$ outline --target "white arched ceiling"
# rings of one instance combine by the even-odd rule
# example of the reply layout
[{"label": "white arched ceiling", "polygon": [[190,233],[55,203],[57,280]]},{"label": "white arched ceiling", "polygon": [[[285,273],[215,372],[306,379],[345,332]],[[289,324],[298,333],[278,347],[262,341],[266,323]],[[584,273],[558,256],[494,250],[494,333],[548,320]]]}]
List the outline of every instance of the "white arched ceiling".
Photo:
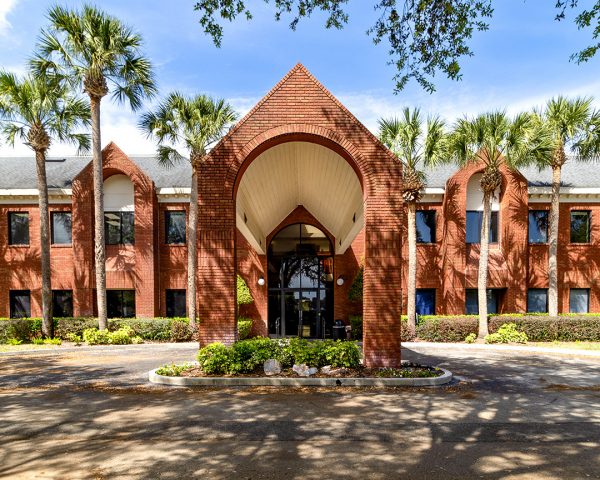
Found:
[{"label": "white arched ceiling", "polygon": [[345,159],[335,152],[323,146],[307,142],[287,142],[271,148],[259,155],[250,165],[243,175],[238,189],[236,201],[236,222],[239,229],[259,253],[266,253],[266,237],[296,208],[302,204],[336,239],[336,253],[342,253],[346,250],[363,226],[363,195],[360,182],[355,172]]},{"label": "white arched ceiling", "polygon": [[[467,190],[466,211],[483,211],[483,193],[481,189],[481,183],[482,173],[475,173],[470,178],[467,184]],[[500,188],[495,193],[492,203],[492,211],[500,211]]]},{"label": "white arched ceiling", "polygon": [[127,211],[134,211],[134,186],[130,179],[126,175],[120,174],[119,174],[108,177],[104,182],[104,209],[106,212]]}]

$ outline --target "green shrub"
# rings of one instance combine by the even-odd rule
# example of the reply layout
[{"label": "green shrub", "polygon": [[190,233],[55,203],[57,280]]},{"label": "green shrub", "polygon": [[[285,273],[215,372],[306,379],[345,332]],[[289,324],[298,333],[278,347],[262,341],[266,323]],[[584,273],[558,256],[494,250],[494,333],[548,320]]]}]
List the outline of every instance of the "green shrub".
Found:
[{"label": "green shrub", "polygon": [[199,350],[197,358],[200,367],[206,374],[224,374],[229,373],[230,367],[232,350],[220,343],[213,343]]},{"label": "green shrub", "polygon": [[99,330],[96,328],[89,328],[84,330],[83,335],[83,340],[90,345],[110,344],[110,333],[107,329],[103,330]]},{"label": "green shrub", "polygon": [[465,343],[472,344],[475,342],[477,338],[477,334],[473,333],[471,333],[465,337]]},{"label": "green shrub", "polygon": [[362,341],[363,333],[363,321],[362,316],[356,315],[351,315],[349,318],[350,321],[352,338],[355,340]]},{"label": "green shrub", "polygon": [[277,359],[285,368],[295,364],[305,363],[310,366],[318,367],[327,366],[352,368],[360,365],[361,353],[357,343],[327,340],[323,341],[310,341],[303,339],[280,340],[259,337],[237,342],[230,347],[217,343],[211,344],[199,350],[197,358],[201,369],[208,374],[230,374],[251,373],[261,369],[265,361],[269,359]]},{"label": "green shrub", "polygon": [[90,345],[106,345],[110,344],[115,345],[122,345],[143,343],[143,339],[140,337],[135,335],[135,333],[131,327],[126,326],[112,332],[108,330],[99,330],[94,328],[86,329],[83,333],[83,340]]},{"label": "green shrub", "polygon": [[[8,343],[8,339],[16,339],[22,342],[28,342],[33,338],[41,336],[41,322],[35,322],[36,319],[28,318],[19,318],[17,319],[2,319],[0,322],[0,343]],[[36,325],[38,325],[39,329],[35,330]]]},{"label": "green shrub", "polygon": [[80,344],[82,342],[82,338],[78,335],[72,333],[68,333],[66,336],[66,340],[76,344]]},{"label": "green shrub", "polygon": [[528,339],[527,335],[523,332],[517,330],[516,324],[512,323],[506,323],[499,328],[497,332],[486,335],[484,339],[486,343],[492,344],[495,343],[527,343]]},{"label": "green shrub", "polygon": [[179,365],[173,363],[171,364],[166,364],[155,370],[158,375],[169,376],[180,376],[183,371],[190,369],[194,367],[194,365],[190,363],[186,363]]},{"label": "green shrub", "polygon": [[8,338],[6,343],[10,345],[16,346],[14,345],[20,345],[22,342],[22,340],[14,338]]},{"label": "green shrub", "polygon": [[506,315],[504,316],[493,316],[490,320],[490,331],[494,332],[498,330],[502,324],[509,322],[514,323],[519,331],[523,331],[527,336],[529,341],[536,342],[563,341],[569,342],[578,341],[600,341],[600,315],[567,315],[556,317],[549,317],[545,315]]},{"label": "green shrub", "polygon": [[243,340],[249,337],[252,327],[254,321],[250,318],[240,317],[237,322],[238,330],[238,336],[239,340]]},{"label": "green shrub", "polygon": [[363,286],[364,268],[365,267],[361,266],[358,271],[351,285],[349,290],[348,295],[349,300],[359,302],[363,300]]},{"label": "green shrub", "polygon": [[476,317],[470,316],[444,317],[439,317],[427,316],[421,318],[421,322],[417,325],[416,334],[419,339],[432,342],[462,342],[470,333],[477,333],[478,329],[478,321]]},{"label": "green shrub", "polygon": [[173,319],[170,326],[170,342],[186,342],[191,341],[193,336],[193,332],[189,324],[189,320],[185,319]]},{"label": "green shrub", "polygon": [[125,327],[129,327],[133,330],[134,334],[146,340],[159,341],[169,341],[171,337],[171,325],[174,319],[166,318],[121,318],[117,319],[111,319],[109,322],[109,330],[114,331]]},{"label": "green shrub", "polygon": [[68,335],[71,334],[82,337],[84,329],[94,328],[98,328],[98,319],[91,317],[69,317],[67,318],[55,318],[55,329],[54,333],[56,337],[63,339],[68,340]]},{"label": "green shrub", "polygon": [[238,273],[237,278],[237,305],[244,305],[252,303],[254,301],[249,288],[244,280]]}]

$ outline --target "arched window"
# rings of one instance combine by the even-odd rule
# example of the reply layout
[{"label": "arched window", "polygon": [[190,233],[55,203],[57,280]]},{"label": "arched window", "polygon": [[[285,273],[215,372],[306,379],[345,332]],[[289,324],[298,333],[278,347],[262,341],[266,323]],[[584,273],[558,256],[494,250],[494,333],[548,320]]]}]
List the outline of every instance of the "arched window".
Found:
[{"label": "arched window", "polygon": [[[477,173],[472,175],[467,184],[466,215],[466,243],[471,244],[478,244],[481,240],[481,229],[483,214],[483,193],[480,186],[482,173]],[[490,229],[489,239],[491,243],[498,243],[498,220],[500,205],[499,191],[497,191],[492,202],[492,207]]]}]

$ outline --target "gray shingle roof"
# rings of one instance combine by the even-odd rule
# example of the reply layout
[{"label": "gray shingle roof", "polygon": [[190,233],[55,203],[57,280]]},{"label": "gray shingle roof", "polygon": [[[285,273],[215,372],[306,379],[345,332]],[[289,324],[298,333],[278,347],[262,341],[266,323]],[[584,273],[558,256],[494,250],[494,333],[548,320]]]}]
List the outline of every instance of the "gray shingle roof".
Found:
[{"label": "gray shingle roof", "polygon": [[[37,185],[35,159],[31,157],[0,157],[0,189],[36,189]],[[129,158],[139,166],[154,182],[157,188],[172,187],[191,187],[191,165],[187,162],[182,162],[169,169],[161,168],[153,156],[130,156]],[[73,179],[78,175],[91,160],[91,156],[80,156],[78,157],[61,157],[57,159],[50,158],[47,162],[47,168],[48,187],[53,188],[71,188]]]},{"label": "gray shingle roof", "polygon": [[[562,168],[561,185],[565,187],[600,187],[600,164],[595,162],[578,162],[574,160],[568,160]],[[428,187],[445,187],[446,182],[457,170],[455,166],[451,165],[444,165],[426,170]],[[520,170],[527,180],[529,186],[551,186],[551,181],[552,173],[550,168],[545,169],[540,172],[536,167],[527,167]]]},{"label": "gray shingle roof", "polygon": [[[165,169],[158,164],[155,157],[150,155],[142,156],[133,155],[128,157],[134,162],[153,180],[157,188],[182,187],[191,187],[191,165],[187,162],[181,162],[169,169]],[[34,157],[0,157],[0,189],[33,189],[37,188],[35,161]],[[60,157],[65,161],[47,161],[48,186],[52,188],[70,188],[73,180],[91,160],[90,156]],[[568,187],[600,187],[600,163],[586,163],[569,160],[564,166],[562,172],[562,185]],[[452,165],[443,165],[426,171],[428,187],[445,187],[446,182],[456,171],[456,167]],[[520,170],[528,180],[529,186],[549,186],[551,182],[551,169],[546,169],[541,172],[536,168],[530,167]]]}]

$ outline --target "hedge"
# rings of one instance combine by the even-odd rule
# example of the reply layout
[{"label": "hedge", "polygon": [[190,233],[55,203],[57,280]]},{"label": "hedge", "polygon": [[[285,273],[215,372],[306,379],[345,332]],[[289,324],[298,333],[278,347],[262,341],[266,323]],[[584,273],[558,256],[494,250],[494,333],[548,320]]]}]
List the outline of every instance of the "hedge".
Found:
[{"label": "hedge", "polygon": [[[568,314],[557,317],[550,317],[546,315],[510,314],[489,316],[489,333],[497,332],[502,324],[514,323],[519,331],[524,332],[530,341],[538,342],[553,341],[600,341],[600,315],[585,314],[581,315]],[[420,340],[435,342],[462,342],[469,334],[478,332],[478,317],[473,315],[457,316],[420,316],[416,331],[416,337]],[[401,318],[401,341],[405,342],[415,340],[409,336],[406,326],[406,317]],[[362,318],[354,315],[351,319],[354,337],[354,330],[360,331],[362,337]]]}]

